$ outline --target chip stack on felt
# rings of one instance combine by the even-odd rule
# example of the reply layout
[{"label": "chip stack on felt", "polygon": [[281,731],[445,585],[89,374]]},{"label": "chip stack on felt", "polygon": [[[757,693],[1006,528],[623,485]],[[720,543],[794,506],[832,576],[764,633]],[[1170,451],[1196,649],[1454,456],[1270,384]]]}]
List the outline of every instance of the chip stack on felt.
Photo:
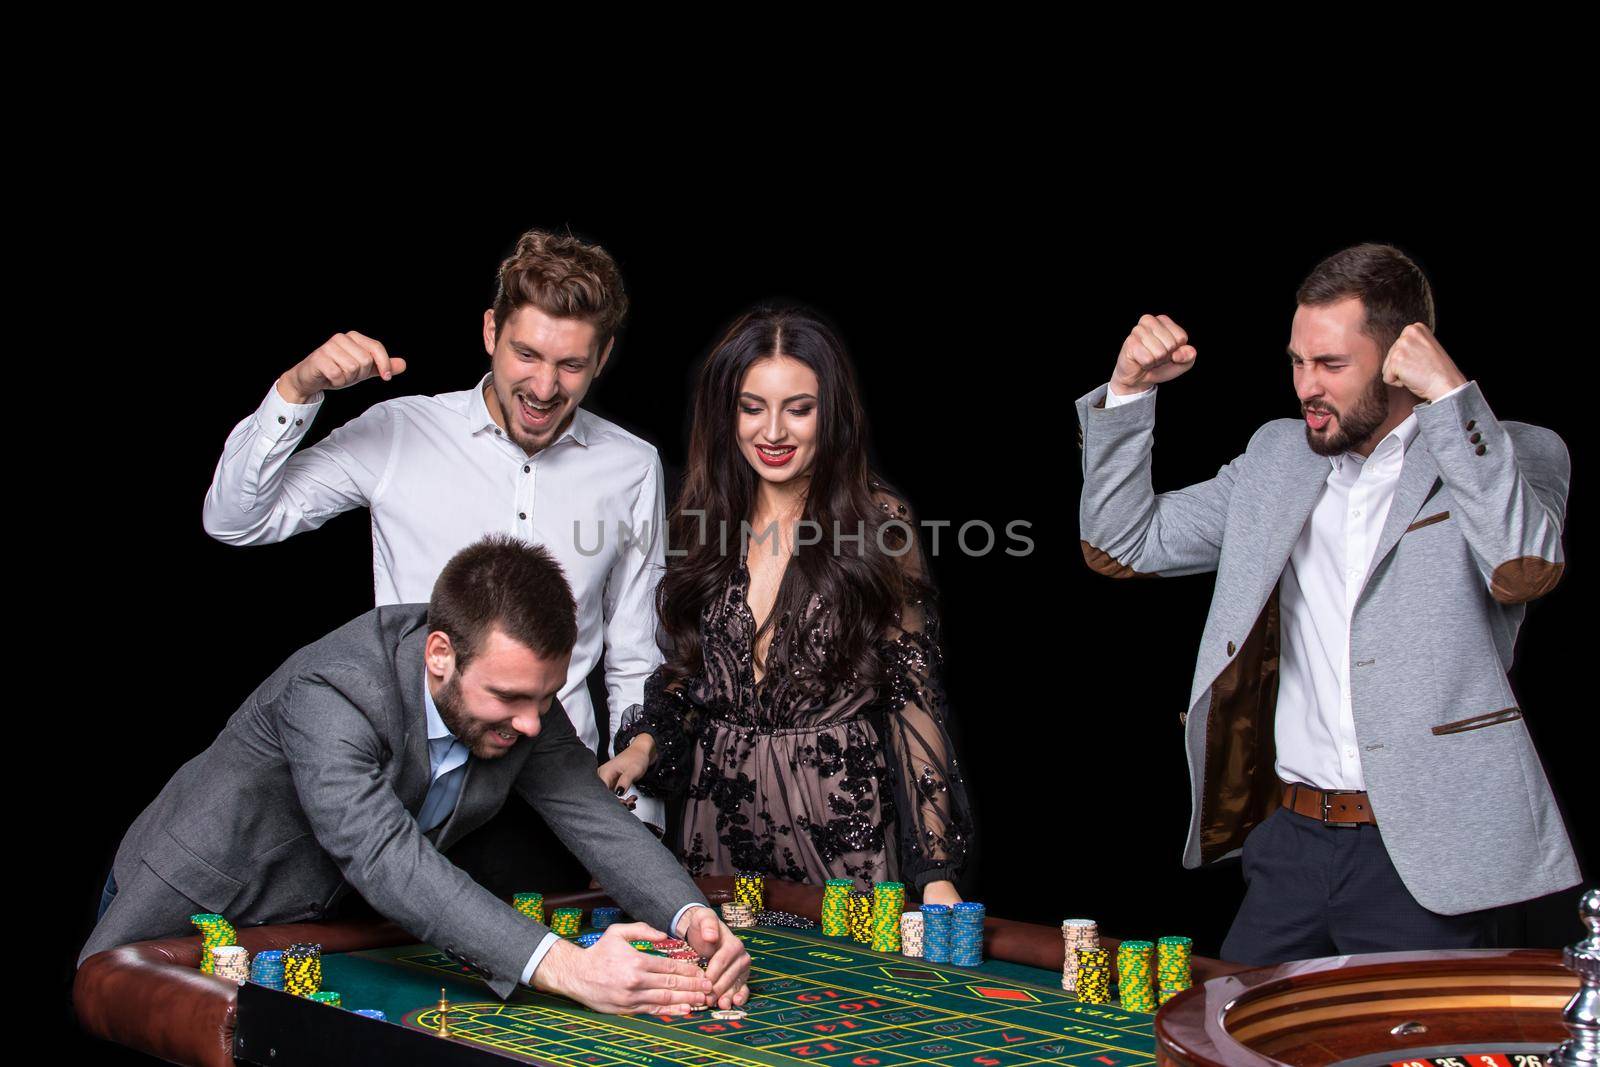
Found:
[{"label": "chip stack on felt", "polygon": [[593,930],[602,931],[621,920],[622,915],[621,908],[614,906],[600,906],[592,909],[590,926]]},{"label": "chip stack on felt", "polygon": [[984,904],[974,902],[963,902],[952,905],[951,948],[950,963],[964,967],[975,967],[981,965],[983,958],[983,933],[986,911]]},{"label": "chip stack on felt", "polygon": [[577,936],[576,943],[583,948],[590,948],[600,940],[604,935],[603,931],[591,931]]},{"label": "chip stack on felt", "polygon": [[1099,947],[1099,937],[1097,923],[1093,920],[1080,918],[1063,920],[1062,927],[1064,950],[1062,989],[1071,992],[1076,990],[1078,964],[1077,949],[1095,949]]},{"label": "chip stack on felt", "polygon": [[849,898],[855,883],[850,879],[830,879],[826,881],[821,909],[821,931],[825,936],[840,937],[849,936]]},{"label": "chip stack on felt", "polygon": [[730,928],[748,928],[756,925],[756,913],[749,905],[736,901],[727,901],[720,906],[721,914],[724,921]]},{"label": "chip stack on felt", "polygon": [[211,955],[211,949],[236,944],[236,932],[233,926],[221,915],[209,913],[190,915],[189,921],[200,930],[203,940],[200,969],[204,973],[213,973],[214,962]]},{"label": "chip stack on felt", "polygon": [[328,991],[319,991],[311,994],[307,999],[335,1007],[342,1007],[342,997],[338,992]]},{"label": "chip stack on felt", "polygon": [[1157,950],[1158,1004],[1164,1004],[1178,993],[1192,986],[1192,938],[1180,936],[1166,936],[1158,939]]},{"label": "chip stack on felt", "polygon": [[924,918],[920,911],[903,912],[900,918],[901,936],[901,953],[912,958],[921,958],[923,954]]},{"label": "chip stack on felt", "polygon": [[284,953],[280,950],[264,950],[257,953],[251,963],[249,981],[255,984],[282,992],[285,987],[285,976]]},{"label": "chip stack on felt", "polygon": [[952,918],[950,906],[937,904],[923,904],[920,909],[924,919],[924,938],[923,942],[924,958],[931,963],[949,963],[951,959],[951,946]]},{"label": "chip stack on felt", "polygon": [[581,929],[582,912],[581,908],[564,907],[555,909],[551,916],[549,926],[552,931],[562,937],[576,937]]},{"label": "chip stack on felt", "polygon": [[1117,957],[1118,993],[1121,1006],[1126,1010],[1153,1014],[1157,1007],[1154,988],[1154,946],[1150,941],[1123,941],[1119,946]]},{"label": "chip stack on felt", "polygon": [[762,875],[754,873],[743,873],[736,875],[734,882],[734,899],[739,903],[748,906],[754,914],[765,907],[764,894],[764,879]]},{"label": "chip stack on felt", "polygon": [[230,979],[241,985],[246,983],[250,976],[249,954],[244,947],[236,945],[226,945],[212,948],[208,950],[212,960],[212,973],[219,977]]},{"label": "chip stack on felt", "polygon": [[852,891],[848,903],[848,913],[849,933],[853,940],[862,944],[870,944],[873,936],[873,903],[871,894],[863,890]]},{"label": "chip stack on felt", "polygon": [[321,945],[313,943],[295,943],[284,953],[284,973],[285,991],[297,996],[306,997],[320,989],[322,977]]},{"label": "chip stack on felt", "polygon": [[1105,948],[1077,949],[1076,995],[1081,1002],[1092,1004],[1110,1004],[1110,954]]},{"label": "chip stack on felt", "polygon": [[901,935],[900,916],[904,913],[905,887],[901,882],[879,882],[874,885],[872,931],[871,946],[875,952],[901,952]]},{"label": "chip stack on felt", "polygon": [[386,1013],[378,1009],[357,1009],[352,1014],[380,1021],[387,1021],[387,1017]]},{"label": "chip stack on felt", "polygon": [[543,898],[541,893],[534,892],[516,893],[513,898],[513,905],[518,912],[540,923],[544,923]]}]

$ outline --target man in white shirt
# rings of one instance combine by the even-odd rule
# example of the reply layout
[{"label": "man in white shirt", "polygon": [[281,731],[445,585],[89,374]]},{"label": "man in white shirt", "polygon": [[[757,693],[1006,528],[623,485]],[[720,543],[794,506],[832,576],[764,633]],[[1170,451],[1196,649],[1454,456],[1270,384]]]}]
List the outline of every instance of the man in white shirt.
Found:
[{"label": "man in white shirt", "polygon": [[[1218,571],[1218,584],[1186,724],[1195,799],[1186,866],[1242,851],[1248,892],[1221,952],[1228,959],[1260,964],[1339,953],[1478,946],[1488,934],[1483,909],[1577,881],[1572,852],[1504,679],[1524,602],[1549,591],[1561,574],[1560,534],[1569,465],[1558,437],[1546,430],[1493,420],[1479,394],[1434,337],[1432,292],[1421,270],[1396,248],[1362,244],[1318,264],[1299,290],[1288,350],[1303,420],[1263,426],[1247,451],[1209,482],[1157,496],[1149,490],[1149,436],[1156,386],[1188,371],[1197,355],[1184,330],[1166,316],[1144,316],[1121,348],[1110,384],[1079,401],[1085,447],[1083,549],[1092,568],[1114,577]],[[1525,833],[1485,805],[1472,812],[1437,803],[1418,777],[1448,760],[1511,768],[1528,784],[1507,783],[1506,811],[1529,824]],[[1491,853],[1502,833],[1530,851],[1525,878],[1475,875],[1470,886],[1439,888],[1436,867],[1458,834]],[[1462,705],[1498,709],[1462,719]],[[1369,770],[1383,774],[1369,797]]]},{"label": "man in white shirt", "polygon": [[[664,489],[661,463],[653,446],[579,406],[610,355],[628,303],[616,264],[605,250],[572,237],[530,230],[500,267],[496,300],[483,316],[482,333],[491,371],[463,392],[400,398],[376,405],[310,447],[296,451],[328,391],[405,372],[407,361],[374,339],[353,331],[335,335],[282,375],[258,408],[231,431],[204,504],[204,528],[216,539],[236,545],[271,543],[319,526],[336,514],[362,506],[371,510],[375,604],[424,603],[443,564],[459,549],[487,533],[506,533],[547,548],[560,563],[579,604],[579,635],[560,700],[582,742],[595,750],[600,733],[585,679],[603,656],[612,736],[625,708],[642,701],[643,683],[661,659],[654,638],[654,590],[664,566]],[[636,815],[659,828],[665,821],[658,802],[639,797]]]}]

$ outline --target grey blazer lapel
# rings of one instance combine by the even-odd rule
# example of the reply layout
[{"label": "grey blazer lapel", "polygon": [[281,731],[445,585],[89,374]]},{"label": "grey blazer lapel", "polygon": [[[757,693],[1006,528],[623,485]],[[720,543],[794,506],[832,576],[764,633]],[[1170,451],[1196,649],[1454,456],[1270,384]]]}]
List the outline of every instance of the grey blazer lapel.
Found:
[{"label": "grey blazer lapel", "polygon": [[1268,483],[1275,502],[1271,504],[1271,521],[1265,526],[1264,539],[1259,556],[1263,564],[1262,570],[1265,586],[1253,610],[1257,613],[1278,580],[1302,531],[1326,484],[1331,467],[1328,458],[1315,453],[1302,439],[1291,455],[1285,458],[1280,477]]},{"label": "grey blazer lapel", "polygon": [[1413,440],[1406,451],[1398,484],[1367,573],[1362,583],[1362,593],[1386,557],[1395,547],[1420,510],[1442,485],[1437,463],[1420,440]]},{"label": "grey blazer lapel", "polygon": [[524,741],[504,756],[486,760],[470,756],[464,771],[466,776],[455,808],[440,829],[437,847],[443,851],[495,814],[503,805],[513,782],[525,761],[530,742]]}]

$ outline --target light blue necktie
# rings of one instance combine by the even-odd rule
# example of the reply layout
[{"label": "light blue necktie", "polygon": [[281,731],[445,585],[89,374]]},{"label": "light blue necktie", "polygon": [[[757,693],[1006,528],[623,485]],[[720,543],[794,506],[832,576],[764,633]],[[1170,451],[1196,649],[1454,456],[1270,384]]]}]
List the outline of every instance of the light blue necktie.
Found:
[{"label": "light blue necktie", "polygon": [[[444,822],[455,808],[465,776],[467,761],[463,762],[446,773],[434,778],[417,817],[418,826],[426,834]],[[438,768],[461,743],[449,736],[430,740],[430,773],[436,773]]]}]

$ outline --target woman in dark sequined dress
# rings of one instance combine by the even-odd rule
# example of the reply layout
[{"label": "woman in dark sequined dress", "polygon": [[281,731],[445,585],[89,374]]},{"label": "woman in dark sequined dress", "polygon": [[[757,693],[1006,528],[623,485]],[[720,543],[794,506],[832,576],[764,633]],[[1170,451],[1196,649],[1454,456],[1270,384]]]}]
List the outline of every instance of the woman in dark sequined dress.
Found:
[{"label": "woman in dark sequined dress", "polygon": [[644,705],[630,709],[602,777],[614,788],[686,798],[678,854],[693,875],[755,871],[809,883],[847,876],[863,888],[878,880],[903,880],[931,903],[959,901],[954,882],[971,847],[972,821],[939,677],[938,625],[915,522],[905,502],[870,473],[865,454],[865,424],[852,369],[835,334],[809,311],[762,308],[745,315],[724,335],[700,371],[685,484],[671,515],[669,566],[656,595],[665,662],[646,685]]}]

